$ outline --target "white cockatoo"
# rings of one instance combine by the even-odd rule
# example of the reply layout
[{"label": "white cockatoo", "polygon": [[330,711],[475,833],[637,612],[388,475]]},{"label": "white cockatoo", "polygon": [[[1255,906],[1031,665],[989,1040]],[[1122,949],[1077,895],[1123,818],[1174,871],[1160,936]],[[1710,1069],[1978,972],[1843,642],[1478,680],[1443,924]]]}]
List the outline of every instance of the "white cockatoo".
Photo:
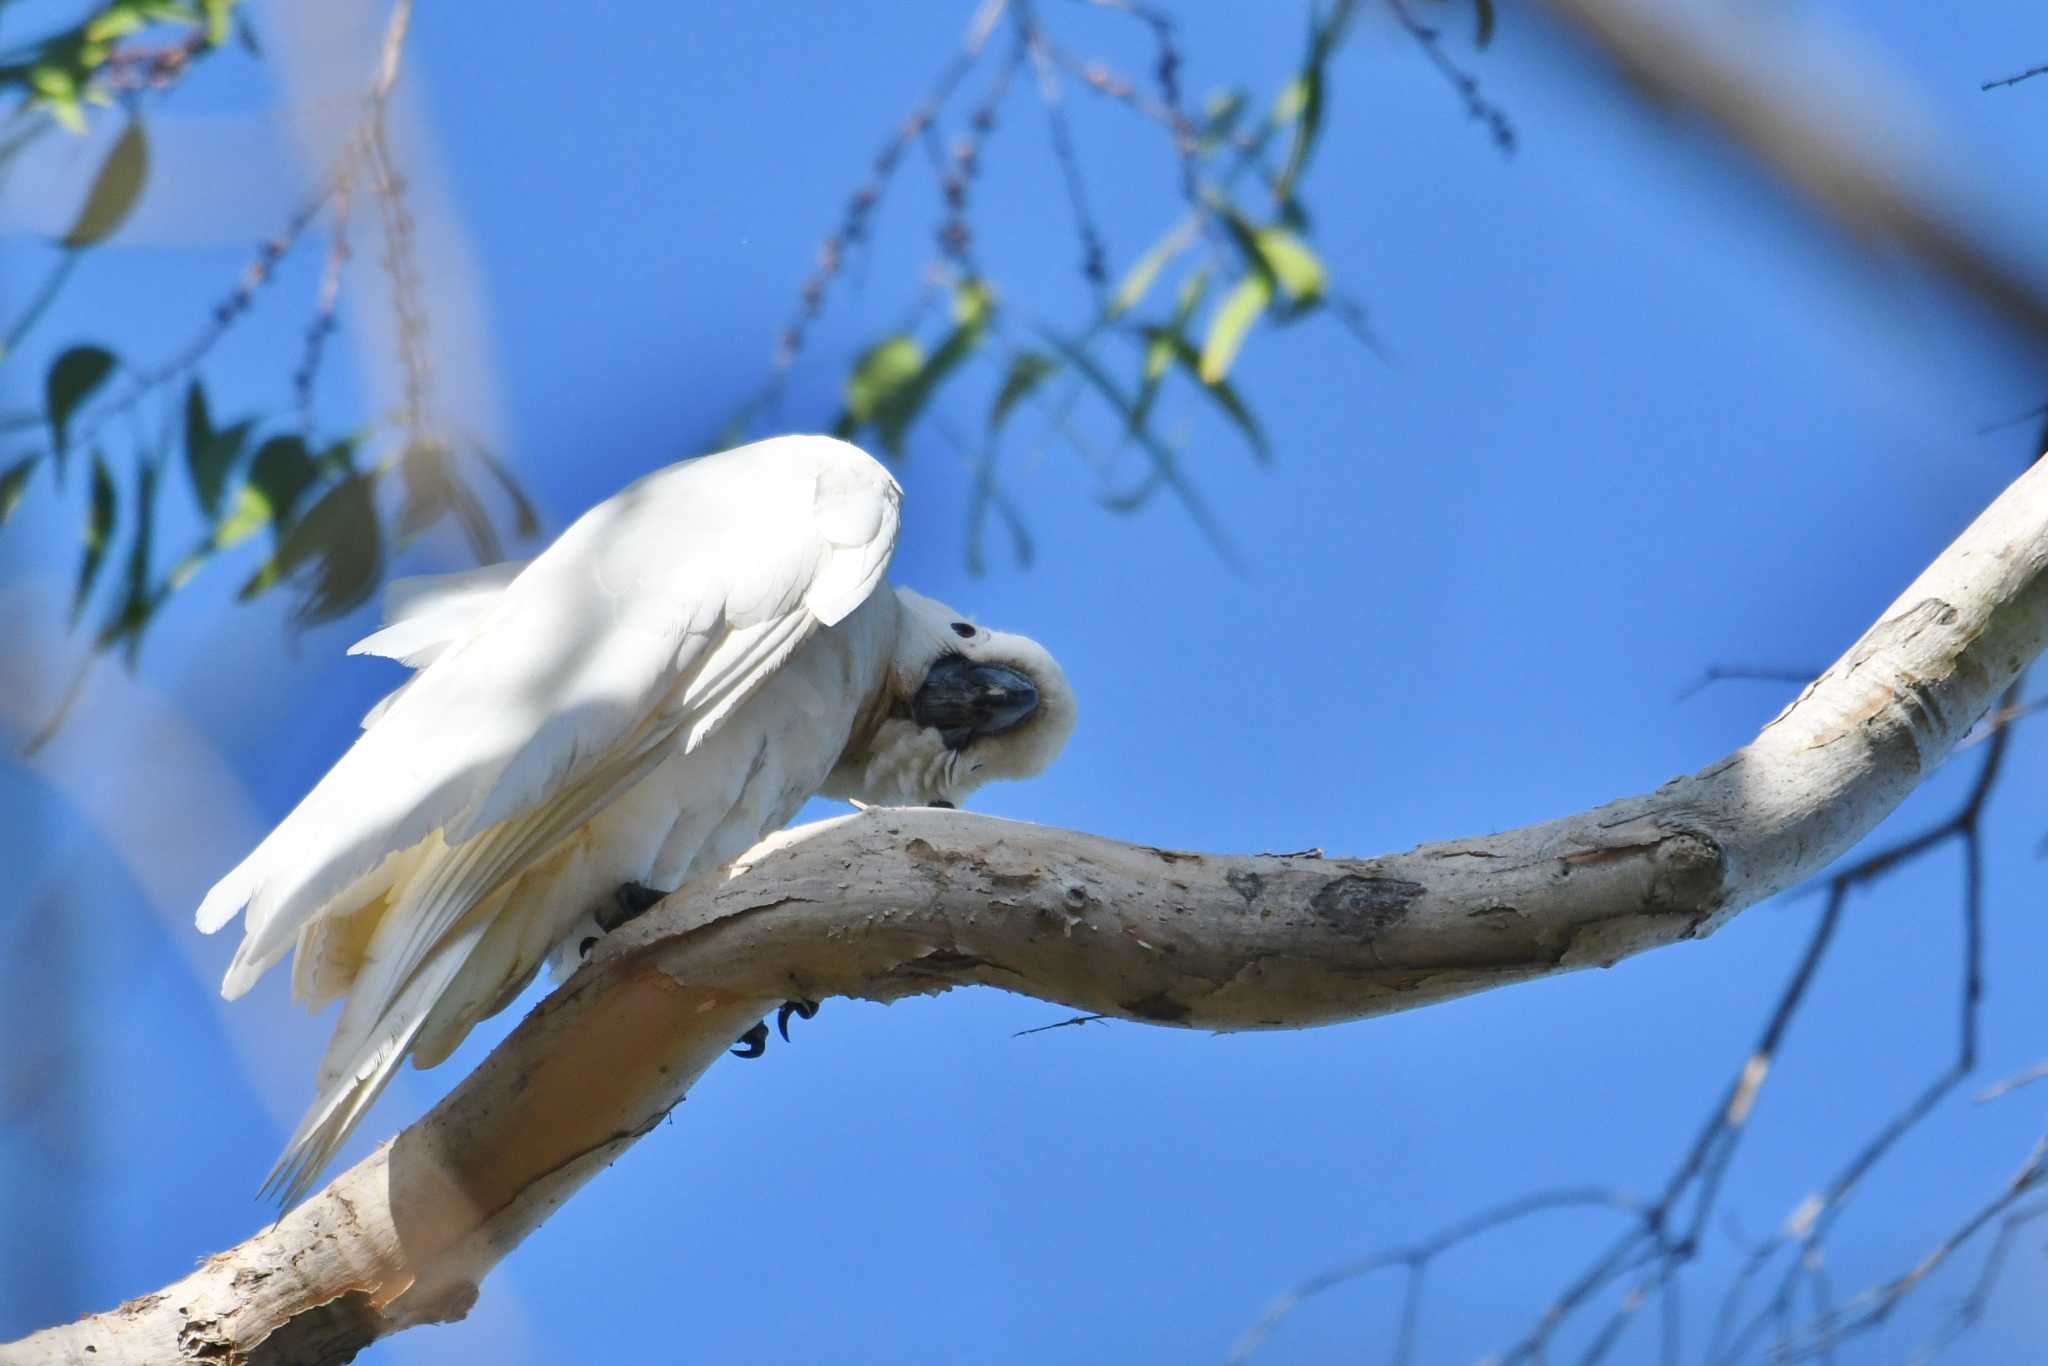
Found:
[{"label": "white cockatoo", "polygon": [[351,649],[400,660],[418,672],[366,717],[362,735],[280,825],[208,893],[195,919],[210,934],[245,909],[244,936],[221,989],[232,1000],[293,949],[293,992],[309,1009],[345,999],[311,1105],[269,1179],[288,1204],[303,1195],[406,1056],[424,1068],[444,1058],[476,1023],[508,1004],[558,945],[570,965],[595,908],[632,910],[741,854],[819,793],[869,804],[955,804],[987,781],[1038,774],[1062,749],[1076,718],[1072,694],[1056,662],[1033,640],[981,628],[942,604],[884,582],[899,527],[900,486],[858,447],[822,436],[788,436],[681,463],[648,475],[588,512],[533,561],[394,582],[386,594],[386,626]]}]

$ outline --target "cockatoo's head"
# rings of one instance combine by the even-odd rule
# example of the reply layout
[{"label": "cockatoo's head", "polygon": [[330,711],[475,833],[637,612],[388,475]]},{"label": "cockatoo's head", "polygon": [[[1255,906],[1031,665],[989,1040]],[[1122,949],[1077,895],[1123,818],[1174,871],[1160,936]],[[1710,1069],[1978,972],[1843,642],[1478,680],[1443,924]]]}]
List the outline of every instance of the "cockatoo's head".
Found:
[{"label": "cockatoo's head", "polygon": [[977,626],[955,610],[907,589],[897,588],[899,628],[887,689],[886,713],[867,739],[849,748],[824,791],[871,805],[956,805],[989,780],[1029,778],[1044,770],[1060,752],[1075,726],[1075,700],[1061,669],[1045,649],[1030,639]]}]

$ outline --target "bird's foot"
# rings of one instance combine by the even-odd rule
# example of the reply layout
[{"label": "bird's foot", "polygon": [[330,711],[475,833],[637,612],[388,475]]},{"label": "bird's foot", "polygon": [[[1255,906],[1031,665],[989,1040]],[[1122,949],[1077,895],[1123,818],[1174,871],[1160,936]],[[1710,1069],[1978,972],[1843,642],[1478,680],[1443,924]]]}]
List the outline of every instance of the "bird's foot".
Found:
[{"label": "bird's foot", "polygon": [[599,909],[594,915],[601,930],[610,933],[643,914],[662,899],[667,893],[633,882],[627,882],[620,885],[613,894],[611,907]]},{"label": "bird's foot", "polygon": [[777,1012],[777,1029],[784,1041],[789,1042],[788,1023],[792,1016],[808,1021],[816,1016],[820,1007],[817,1001],[805,999],[784,1002]]},{"label": "bird's foot", "polygon": [[[763,1020],[750,1028],[740,1036],[731,1050],[734,1056],[751,1059],[761,1057],[765,1052],[769,1036],[767,1021]],[[789,1041],[788,1023],[792,1016],[805,1020],[813,1019],[819,1010],[819,1003],[808,999],[785,1001],[776,1014],[776,1028],[785,1042]]]}]

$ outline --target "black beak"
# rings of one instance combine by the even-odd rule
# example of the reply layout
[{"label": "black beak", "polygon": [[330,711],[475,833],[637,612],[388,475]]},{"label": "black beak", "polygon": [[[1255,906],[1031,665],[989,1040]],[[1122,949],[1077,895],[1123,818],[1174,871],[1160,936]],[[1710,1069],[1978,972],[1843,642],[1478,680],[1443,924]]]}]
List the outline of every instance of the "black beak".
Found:
[{"label": "black beak", "polygon": [[949,656],[934,664],[912,702],[912,715],[918,725],[938,730],[947,747],[958,751],[976,738],[1003,734],[1027,722],[1039,707],[1039,694],[1033,682],[1019,671],[1000,665],[975,663],[960,656]]}]

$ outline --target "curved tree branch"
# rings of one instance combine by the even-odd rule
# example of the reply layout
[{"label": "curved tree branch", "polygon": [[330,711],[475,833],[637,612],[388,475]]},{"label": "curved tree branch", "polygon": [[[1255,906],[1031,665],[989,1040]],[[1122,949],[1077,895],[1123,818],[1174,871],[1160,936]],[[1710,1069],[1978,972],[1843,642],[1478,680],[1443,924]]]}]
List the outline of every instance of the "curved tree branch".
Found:
[{"label": "curved tree branch", "polygon": [[465,1313],[482,1275],[595,1173],[659,1122],[740,1031],[785,996],[883,999],[988,984],[1120,1018],[1207,1029],[1292,1028],[1385,1013],[1574,968],[1599,965],[1709,931],[1740,910],[1821,870],[1875,826],[1951,752],[2048,641],[2048,461],[2024,474],[1886,611],[1876,625],[1747,746],[1691,776],[1559,821],[1365,860],[1188,854],[947,810],[878,809],[774,836],[725,874],[690,885],[614,936],[434,1110],[278,1223],[164,1291],[0,1349],[0,1363],[335,1362],[396,1329]]}]

